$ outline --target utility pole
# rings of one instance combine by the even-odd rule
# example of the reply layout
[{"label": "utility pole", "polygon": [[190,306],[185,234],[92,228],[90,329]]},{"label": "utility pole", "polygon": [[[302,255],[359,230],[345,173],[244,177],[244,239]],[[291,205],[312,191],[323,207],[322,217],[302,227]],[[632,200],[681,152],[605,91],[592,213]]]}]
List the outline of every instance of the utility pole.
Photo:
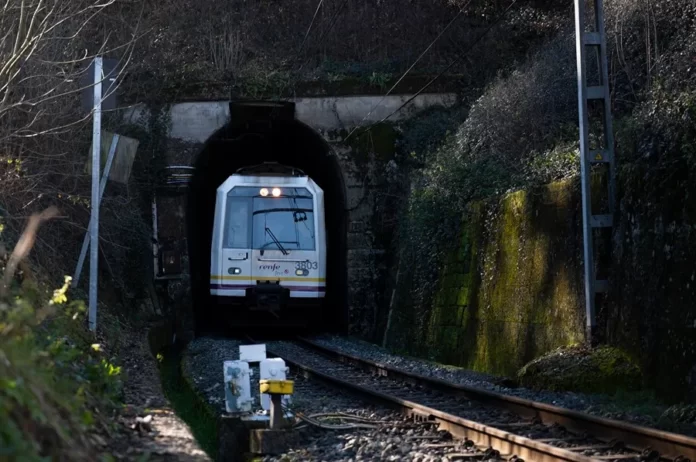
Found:
[{"label": "utility pole", "polygon": [[[103,179],[100,184],[102,113],[103,109],[110,110],[116,108],[116,99],[114,89],[116,78],[114,74],[118,66],[117,60],[96,56],[80,80],[83,110],[87,113],[91,112],[93,116],[91,187],[91,215],[87,234],[85,238],[71,287],[77,287],[88,246],[90,251],[90,266],[88,322],[90,331],[95,332],[97,325],[98,280],[98,247],[100,202],[108,179],[111,166],[119,139],[119,135],[114,135],[106,165]],[[105,79],[108,83],[106,92],[102,91],[105,78],[105,72],[109,78]]]},{"label": "utility pole", "polygon": [[94,61],[94,91],[92,163],[91,217],[90,222],[90,268],[89,291],[89,328],[92,332],[96,331],[97,324],[98,260],[98,253],[99,245],[98,241],[100,201],[99,192],[100,186],[99,178],[101,158],[101,111],[103,67],[102,57],[96,57]]},{"label": "utility pole", "polygon": [[[606,301],[606,297],[599,297],[598,294],[607,294],[609,290],[608,266],[595,265],[594,230],[604,231],[609,237],[609,251],[615,208],[615,171],[614,140],[612,122],[603,4],[603,0],[575,0],[577,72],[582,195],[584,248],[584,274],[586,309],[586,341],[591,344],[597,344],[600,340],[597,322],[597,301]],[[595,146],[590,146],[592,124],[590,120],[589,105],[596,102],[602,119],[603,134],[592,133],[592,139],[596,139],[600,142]],[[605,184],[607,189],[605,199],[599,202],[592,200],[592,178],[595,174],[604,175],[603,181],[597,184]],[[591,76],[599,78],[588,84],[588,55],[596,57],[596,68]],[[593,202],[597,205],[602,204],[604,209],[602,213],[593,212]],[[592,11],[586,11],[586,1],[591,4]],[[586,21],[588,12],[594,20]]]},{"label": "utility pole", "polygon": [[[118,134],[114,134],[112,140],[106,163],[99,187],[99,205],[103,197],[106,185],[108,181],[111,168],[113,162],[120,137]],[[90,241],[92,225],[92,221],[90,220],[88,231],[85,235],[83,242],[83,244],[71,285],[74,289],[78,286],[87,251],[90,247]]]}]

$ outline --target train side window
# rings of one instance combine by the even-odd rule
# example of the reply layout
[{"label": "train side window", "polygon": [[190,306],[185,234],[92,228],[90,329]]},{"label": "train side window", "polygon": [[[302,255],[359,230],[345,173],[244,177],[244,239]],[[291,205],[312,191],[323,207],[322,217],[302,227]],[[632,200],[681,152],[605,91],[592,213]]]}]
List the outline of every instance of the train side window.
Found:
[{"label": "train side window", "polygon": [[225,243],[225,248],[242,249],[246,249],[250,248],[250,235],[249,222],[251,202],[251,198],[238,196],[228,195],[227,202],[225,233],[224,241]]}]

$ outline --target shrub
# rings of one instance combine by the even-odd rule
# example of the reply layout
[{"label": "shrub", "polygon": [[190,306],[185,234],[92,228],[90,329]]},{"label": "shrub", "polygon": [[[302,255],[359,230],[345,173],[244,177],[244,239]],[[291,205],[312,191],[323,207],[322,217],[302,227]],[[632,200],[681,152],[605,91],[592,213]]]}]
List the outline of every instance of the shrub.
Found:
[{"label": "shrub", "polygon": [[[402,267],[408,267],[412,276],[396,290],[411,304],[403,310],[423,319],[430,312],[433,292],[445,257],[459,242],[460,222],[469,203],[474,200],[576,175],[579,171],[574,30],[556,23],[559,31],[556,37],[532,54],[526,62],[509,72],[499,74],[470,106],[451,113],[452,118],[444,122],[429,114],[420,124],[423,131],[447,133],[441,141],[434,142],[426,136],[421,140],[409,140],[407,146],[419,146],[414,156],[424,167],[411,175],[412,187],[401,226],[400,247],[404,249]],[[622,164],[635,161],[659,162],[665,175],[696,163],[695,99],[690,88],[696,79],[691,58],[696,50],[696,4],[689,0],[679,0],[655,4],[641,0],[612,0],[606,4],[606,20],[618,161]],[[589,78],[595,78],[597,72],[588,61]],[[514,12],[513,17],[520,18],[523,12]],[[439,131],[432,128],[433,123],[439,124]]]},{"label": "shrub", "polygon": [[642,381],[641,371],[637,363],[624,352],[618,349],[604,346],[593,350],[583,346],[578,346],[567,348],[560,348],[527,364],[519,371],[517,377],[521,385],[533,389],[545,389],[555,391],[568,391],[611,394],[621,391],[634,391],[640,388]]},{"label": "shrub", "polygon": [[66,276],[64,285],[47,300],[37,284],[26,278],[18,280],[10,272],[12,265],[5,264],[5,280],[11,283],[4,286],[0,300],[0,422],[0,458],[27,461],[38,461],[46,458],[64,460],[94,460],[90,432],[106,425],[99,416],[105,414],[118,400],[121,388],[120,369],[112,364],[98,344],[90,344],[90,336],[84,332],[84,305],[78,301],[69,302],[66,295],[71,279]]}]

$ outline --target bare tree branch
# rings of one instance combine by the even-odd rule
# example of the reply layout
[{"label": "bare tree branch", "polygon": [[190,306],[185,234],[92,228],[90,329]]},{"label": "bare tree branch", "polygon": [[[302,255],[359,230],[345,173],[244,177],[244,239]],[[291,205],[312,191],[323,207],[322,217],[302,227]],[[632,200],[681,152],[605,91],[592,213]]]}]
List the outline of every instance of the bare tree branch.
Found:
[{"label": "bare tree branch", "polygon": [[34,245],[36,239],[36,235],[41,224],[46,221],[56,217],[59,213],[57,207],[51,207],[38,214],[33,214],[30,218],[24,232],[15,246],[6,266],[2,283],[0,286],[0,297],[6,296],[7,292],[14,277],[17,268],[21,261],[25,259]]}]

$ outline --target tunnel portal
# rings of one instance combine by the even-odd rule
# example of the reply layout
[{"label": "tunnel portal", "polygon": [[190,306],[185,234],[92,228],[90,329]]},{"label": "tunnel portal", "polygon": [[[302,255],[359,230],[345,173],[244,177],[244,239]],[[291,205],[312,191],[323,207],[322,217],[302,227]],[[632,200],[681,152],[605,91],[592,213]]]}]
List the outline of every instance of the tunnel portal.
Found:
[{"label": "tunnel portal", "polygon": [[220,333],[222,323],[221,314],[212,302],[209,289],[212,235],[215,208],[216,188],[240,168],[265,162],[275,162],[301,169],[323,189],[325,196],[325,211],[327,238],[327,270],[326,295],[322,309],[322,329],[328,332],[345,333],[348,327],[347,280],[347,222],[346,191],[342,170],[337,158],[324,138],[309,126],[295,119],[295,104],[288,102],[230,102],[230,121],[210,136],[195,160],[195,172],[188,189],[186,221],[194,319],[196,336]]}]

